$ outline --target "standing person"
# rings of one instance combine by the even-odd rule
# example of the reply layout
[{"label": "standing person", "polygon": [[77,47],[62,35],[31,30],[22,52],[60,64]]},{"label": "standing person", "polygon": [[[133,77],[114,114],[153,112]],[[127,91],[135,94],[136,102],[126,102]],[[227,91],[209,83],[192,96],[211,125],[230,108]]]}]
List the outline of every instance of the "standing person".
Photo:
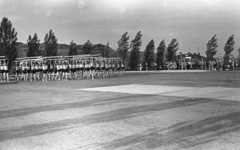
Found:
[{"label": "standing person", "polygon": [[20,71],[21,75],[20,78],[21,80],[24,79],[24,71],[23,62],[20,62],[19,65],[21,72]]},{"label": "standing person", "polygon": [[1,61],[0,60],[0,78],[2,83],[3,79],[3,72],[4,74],[3,65]]},{"label": "standing person", "polygon": [[81,61],[77,61],[76,64],[76,79],[80,79],[81,77],[81,70],[80,65],[81,67],[80,63],[81,65]]},{"label": "standing person", "polygon": [[41,79],[43,79],[43,62],[40,62],[39,69],[40,80]]},{"label": "standing person", "polygon": [[60,70],[60,74],[59,77],[60,75],[60,80],[64,79],[63,78],[63,62],[61,60],[59,66]]},{"label": "standing person", "polygon": [[50,61],[49,64],[50,71],[49,74],[49,80],[53,80],[54,74],[54,66],[53,61]]},{"label": "standing person", "polygon": [[211,66],[211,61],[209,61],[208,64],[208,68],[210,71],[212,67]]},{"label": "standing person", "polygon": [[96,60],[90,60],[90,76],[93,81],[95,74],[95,62],[94,61]]},{"label": "standing person", "polygon": [[[145,62],[145,68],[147,72],[149,68],[148,69],[148,64],[149,63]],[[142,63],[141,62],[141,64],[142,64]]]},{"label": "standing person", "polygon": [[76,67],[76,61],[73,61],[72,66],[72,72],[74,79],[77,79],[77,77],[76,70],[77,72]]},{"label": "standing person", "polygon": [[90,70],[90,65],[88,60],[86,61],[85,62],[85,67],[87,79],[89,79],[90,73],[89,74]]},{"label": "standing person", "polygon": [[178,69],[177,68],[177,63],[175,61],[173,62],[174,70]]},{"label": "standing person", "polygon": [[86,75],[86,67],[85,69],[86,65],[84,60],[80,60],[78,61],[77,62],[77,66],[76,64],[77,68],[77,79],[83,79]]},{"label": "standing person", "polygon": [[71,79],[73,76],[73,68],[72,70],[73,63],[70,59],[68,62],[68,73],[70,74],[69,78]]},{"label": "standing person", "polygon": [[36,79],[39,80],[40,80],[40,76],[39,67],[39,63],[37,61],[35,64],[35,68],[36,74],[35,72],[36,76]]},{"label": "standing person", "polygon": [[25,61],[22,65],[22,68],[24,81],[27,81],[27,67],[25,63]]},{"label": "standing person", "polygon": [[108,61],[109,71],[108,72],[108,76],[111,76],[112,70],[112,63],[109,59]]},{"label": "standing person", "polygon": [[184,68],[184,63],[185,62],[181,61],[181,70],[185,69]]},{"label": "standing person", "polygon": [[9,74],[8,65],[5,61],[3,66],[4,72],[3,76],[4,80],[4,81],[9,82]]},{"label": "standing person", "polygon": [[142,71],[142,63],[140,61],[139,67],[139,71]]},{"label": "standing person", "polygon": [[117,70],[119,76],[121,73],[121,61],[118,61],[117,64]]},{"label": "standing person", "polygon": [[64,76],[63,80],[64,78],[67,82],[68,80],[68,66],[67,62],[64,62],[63,65],[63,78]]},{"label": "standing person", "polygon": [[3,64],[0,59],[0,75],[1,83],[3,81],[4,77],[3,78],[4,70]]},{"label": "standing person", "polygon": [[106,74],[105,72],[106,77],[110,76],[109,75],[109,73],[110,67],[109,69],[110,66],[109,61],[105,61]]},{"label": "standing person", "polygon": [[61,80],[61,62],[59,60],[57,63],[57,80]]},{"label": "standing person", "polygon": [[123,65],[123,61],[120,61],[120,63],[121,71],[120,69],[121,75],[123,75],[123,71],[124,67]]},{"label": "standing person", "polygon": [[42,64],[42,80],[43,82],[47,82],[47,65],[44,61]]},{"label": "standing person", "polygon": [[29,76],[29,80],[32,81],[33,81],[33,65],[32,61],[30,62],[29,63],[29,74],[28,72]]},{"label": "standing person", "polygon": [[50,67],[51,61],[46,60],[46,63],[45,61],[47,68],[47,72],[46,77],[49,82],[51,79],[51,71]]},{"label": "standing person", "polygon": [[122,64],[123,76],[125,73],[125,63],[123,61]]},{"label": "standing person", "polygon": [[60,61],[58,61],[57,63],[56,61],[56,65],[57,71],[56,80],[61,80],[61,77],[60,74],[61,76],[60,71],[61,73],[60,68]]},{"label": "standing person", "polygon": [[32,73],[32,62],[29,62],[29,66],[28,75],[30,81],[32,81],[33,78],[31,77],[33,76]]},{"label": "standing person", "polygon": [[187,69],[187,61],[184,61],[184,67],[186,71]]},{"label": "standing person", "polygon": [[25,70],[26,70],[26,80],[30,80],[29,75],[31,71],[30,68],[29,62],[27,62]]},{"label": "standing person", "polygon": [[18,82],[19,80],[19,76],[18,78],[19,74],[19,63],[15,62],[15,77]]},{"label": "standing person", "polygon": [[116,65],[114,60],[112,63],[112,74],[115,75],[116,75]]},{"label": "standing person", "polygon": [[115,61],[115,74],[118,75],[118,61]]},{"label": "standing person", "polygon": [[84,78],[85,66],[84,61],[81,60],[79,64],[79,78],[82,79]]},{"label": "standing person", "polygon": [[103,78],[107,77],[105,75],[105,65],[104,60],[102,60],[100,66],[101,67],[100,72],[100,76]]},{"label": "standing person", "polygon": [[36,81],[36,71],[35,62],[32,62],[31,68],[32,76],[33,81]]},{"label": "standing person", "polygon": [[53,66],[53,73],[52,80],[57,80],[57,64],[55,60],[54,59]]},{"label": "standing person", "polygon": [[100,64],[98,60],[96,60],[95,63],[95,74],[96,78],[100,78]]},{"label": "standing person", "polygon": [[158,63],[154,62],[154,70],[157,70],[157,64]]}]

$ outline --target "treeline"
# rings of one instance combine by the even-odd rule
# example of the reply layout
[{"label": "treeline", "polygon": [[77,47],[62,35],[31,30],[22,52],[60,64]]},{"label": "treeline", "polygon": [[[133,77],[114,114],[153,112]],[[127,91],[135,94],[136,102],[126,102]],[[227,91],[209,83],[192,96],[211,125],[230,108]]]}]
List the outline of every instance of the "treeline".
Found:
[{"label": "treeline", "polygon": [[[131,42],[129,47],[129,37],[127,32],[123,34],[121,38],[118,42],[118,51],[120,56],[124,60],[126,60],[126,55],[130,48],[130,53],[129,66],[132,70],[136,70],[139,64],[145,61],[145,63],[149,69],[153,68],[155,62],[157,66],[157,68],[164,68],[165,63],[168,62],[176,62],[177,51],[179,50],[179,44],[176,39],[172,39],[170,43],[166,46],[165,40],[163,39],[159,44],[156,50],[156,59],[154,56],[155,50],[155,46],[153,38],[147,45],[144,52],[144,60],[141,62],[140,57],[140,48],[142,43],[141,39],[142,35],[140,30],[135,37]],[[206,64],[211,61],[217,61],[217,58],[214,56],[217,54],[217,50],[218,46],[216,35],[215,35],[207,42],[206,47],[207,45],[207,50],[205,51],[206,55]],[[225,53],[223,57],[224,63],[224,64],[228,64],[231,56],[233,56],[232,53],[234,49],[235,42],[234,37],[234,35],[231,35],[228,39],[224,47],[224,51]],[[239,66],[240,64],[240,59],[236,62]],[[240,52],[240,47],[238,50],[239,54]]]},{"label": "treeline", "polygon": [[121,38],[118,42],[118,47],[117,51],[118,51],[120,57],[125,61],[127,58],[127,53],[130,49],[129,66],[131,70],[137,70],[139,64],[146,61],[147,67],[151,69],[154,65],[154,63],[156,63],[158,69],[161,65],[162,67],[166,61],[175,61],[176,59],[176,55],[179,48],[179,43],[178,45],[177,39],[172,39],[172,41],[166,47],[165,40],[161,41],[157,48],[157,54],[156,59],[154,55],[155,51],[155,44],[153,39],[148,43],[145,49],[144,54],[144,60],[141,60],[140,55],[140,48],[142,44],[142,39],[141,41],[142,35],[140,30],[136,35],[134,39],[129,44],[129,40],[130,36],[128,36],[128,32],[124,33]]},{"label": "treeline", "polygon": [[[156,49],[156,58],[154,54],[155,52],[155,43],[153,39],[148,43],[144,51],[144,60],[141,60],[140,53],[140,49],[142,45],[142,34],[140,30],[130,42],[130,37],[127,32],[123,34],[118,42],[118,46],[117,51],[119,56],[126,62],[127,62],[131,70],[136,70],[141,62],[145,62],[150,70],[156,62],[157,68],[163,67],[166,62],[171,62],[176,61],[176,56],[179,49],[179,44],[176,39],[172,39],[170,43],[167,46],[164,39],[159,44]],[[6,56],[9,61],[9,67],[11,67],[17,56],[17,50],[16,46],[17,38],[17,33],[13,27],[11,21],[4,17],[1,22],[0,27],[0,56]],[[45,50],[45,56],[56,56],[58,52],[57,49],[58,44],[58,40],[54,32],[51,29],[45,36],[44,40]],[[28,49],[27,56],[30,57],[39,55],[40,40],[36,32],[32,37],[30,34],[27,40]],[[215,56],[217,52],[218,45],[216,35],[215,35],[207,42],[206,59],[207,62],[216,60]],[[226,63],[229,61],[231,54],[234,49],[234,45],[235,43],[234,38],[234,34],[228,38],[224,48],[225,54],[223,57]],[[93,45],[89,39],[83,45],[82,50],[84,54],[91,54],[93,49]],[[68,55],[77,55],[77,45],[73,40],[70,43]],[[107,43],[104,48],[101,49],[102,57],[109,57],[110,54],[109,49],[109,43]],[[128,56],[128,52],[130,52],[130,56]],[[238,50],[240,53],[240,48]]]}]

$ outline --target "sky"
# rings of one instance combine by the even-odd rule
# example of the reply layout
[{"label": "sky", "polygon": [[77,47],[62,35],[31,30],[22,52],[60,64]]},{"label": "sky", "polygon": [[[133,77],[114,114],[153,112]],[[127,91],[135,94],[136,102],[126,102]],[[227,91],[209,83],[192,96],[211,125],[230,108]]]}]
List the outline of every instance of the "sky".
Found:
[{"label": "sky", "polygon": [[42,43],[47,32],[52,29],[58,39],[58,43],[69,44],[72,40],[78,44],[82,44],[89,40],[94,44],[100,43],[105,44],[110,43],[110,47],[117,50],[117,42],[126,31],[130,37],[130,42],[134,37],[139,30],[143,33],[141,51],[145,50],[147,44],[153,39],[155,43],[155,50],[162,40],[165,40],[167,46],[174,37],[179,43],[179,51],[184,53],[188,52],[197,53],[198,51],[205,56],[206,47],[206,43],[216,34],[219,46],[217,55],[224,55],[224,46],[228,38],[234,34],[235,40],[235,46],[234,55],[238,55],[237,51],[240,46],[240,0],[0,0],[0,18],[7,17],[12,23],[18,33],[18,42],[26,43],[28,36],[37,33]]}]

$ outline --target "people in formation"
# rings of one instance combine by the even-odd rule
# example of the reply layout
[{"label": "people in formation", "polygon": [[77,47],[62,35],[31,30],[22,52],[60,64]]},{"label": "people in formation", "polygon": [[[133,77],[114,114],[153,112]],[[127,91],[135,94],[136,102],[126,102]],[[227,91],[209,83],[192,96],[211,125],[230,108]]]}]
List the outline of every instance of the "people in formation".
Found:
[{"label": "people in formation", "polygon": [[[105,78],[113,76],[122,75],[126,74],[125,73],[125,64],[121,61],[101,60],[97,60],[94,59],[90,60],[53,60],[47,61],[49,60],[41,61],[33,61],[29,62],[25,61],[15,63],[15,77],[17,81],[23,80],[24,81],[40,81],[47,82],[51,80],[63,80],[67,81],[70,79],[80,80],[83,79],[90,79]],[[4,80],[8,81],[8,68],[6,68],[7,65],[2,64],[4,65],[0,65],[0,70]]]},{"label": "people in formation", "polygon": [[3,82],[9,82],[9,74],[8,63],[4,61],[5,62],[0,62],[0,81]]}]

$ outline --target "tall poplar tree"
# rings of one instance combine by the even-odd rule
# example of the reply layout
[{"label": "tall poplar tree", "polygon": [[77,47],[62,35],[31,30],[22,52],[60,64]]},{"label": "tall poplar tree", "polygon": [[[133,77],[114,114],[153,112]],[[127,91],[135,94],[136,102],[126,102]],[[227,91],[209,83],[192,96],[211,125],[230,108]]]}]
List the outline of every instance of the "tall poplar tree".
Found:
[{"label": "tall poplar tree", "polygon": [[4,17],[1,22],[0,27],[0,56],[6,56],[9,62],[8,64],[10,69],[17,56],[16,42],[17,40],[17,32],[15,32],[15,28],[12,27],[12,24],[10,20],[7,19],[9,18]]},{"label": "tall poplar tree", "polygon": [[118,50],[119,55],[123,60],[124,61],[125,61],[127,57],[127,53],[129,49],[129,36],[127,34],[129,33],[127,32],[123,34],[121,38],[118,42],[118,47],[117,52]]},{"label": "tall poplar tree", "polygon": [[156,57],[157,68],[164,68],[165,58],[166,49],[165,40],[162,40],[157,48],[157,59]]},{"label": "tall poplar tree", "polygon": [[234,49],[234,45],[235,43],[234,39],[234,35],[233,35],[229,37],[226,43],[224,48],[225,54],[223,58],[224,58],[224,61],[226,65],[229,61],[230,55]]},{"label": "tall poplar tree", "polygon": [[138,65],[140,62],[140,47],[142,44],[142,39],[141,41],[142,35],[140,30],[136,35],[134,39],[131,41],[131,45],[130,46],[131,52],[130,56],[129,65],[131,70],[137,70]]},{"label": "tall poplar tree", "polygon": [[36,32],[32,38],[30,34],[27,41],[28,45],[28,51],[27,56],[30,57],[37,56],[38,55],[38,51],[40,46],[40,40],[39,40],[37,35]]},{"label": "tall poplar tree", "polygon": [[147,65],[149,69],[151,69],[154,62],[154,52],[155,48],[154,44],[154,40],[152,39],[148,44],[146,47],[145,52],[145,62],[147,62]]},{"label": "tall poplar tree", "polygon": [[70,43],[69,50],[68,56],[69,54],[69,56],[72,55],[77,55],[77,47],[76,43],[73,42],[73,39]]},{"label": "tall poplar tree", "polygon": [[85,54],[91,54],[92,49],[93,51],[93,46],[91,42],[90,41],[89,39],[88,41],[84,43],[83,48],[84,55]]},{"label": "tall poplar tree", "polygon": [[214,59],[215,54],[216,56],[217,51],[217,47],[218,47],[216,35],[214,35],[208,42],[206,45],[207,45],[206,56],[206,60],[208,64],[209,61],[213,61]]},{"label": "tall poplar tree", "polygon": [[45,50],[46,56],[56,56],[57,54],[57,48],[58,44],[57,41],[58,41],[53,31],[51,30],[50,29],[49,33],[46,34],[44,41],[45,46]]},{"label": "tall poplar tree", "polygon": [[172,39],[172,40],[168,46],[167,49],[167,56],[166,54],[167,61],[175,61],[176,57],[176,54],[179,48],[178,47],[179,43],[178,45],[177,39]]}]

